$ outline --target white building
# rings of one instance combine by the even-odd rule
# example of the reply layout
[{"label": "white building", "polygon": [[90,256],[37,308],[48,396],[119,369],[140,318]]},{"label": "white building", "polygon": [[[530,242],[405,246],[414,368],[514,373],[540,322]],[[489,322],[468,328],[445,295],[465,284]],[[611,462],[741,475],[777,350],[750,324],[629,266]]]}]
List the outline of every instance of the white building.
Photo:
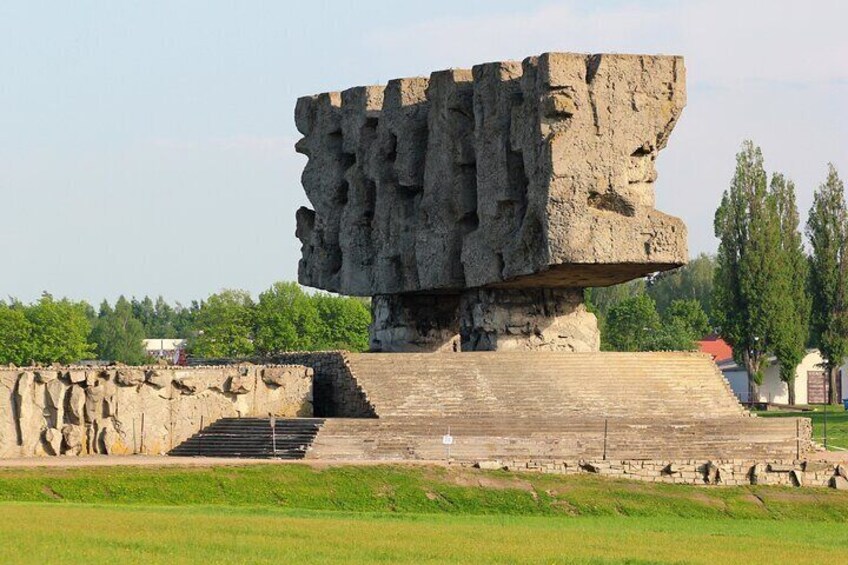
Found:
[{"label": "white building", "polygon": [[[784,405],[789,404],[788,384],[779,379],[779,368],[773,356],[764,372],[763,382],[759,387],[758,398],[749,399],[748,375],[744,368],[736,364],[733,359],[715,360],[737,397],[743,402],[765,402]],[[821,366],[822,358],[817,349],[810,349],[796,368],[796,375],[794,383],[795,395],[795,403],[799,405],[826,403],[827,376]],[[842,366],[838,383],[837,398],[842,399],[848,392],[848,367]]]},{"label": "white building", "polygon": [[175,365],[180,364],[186,344],[186,339],[156,338],[154,339],[143,339],[144,346],[148,356],[158,359],[163,359]]}]

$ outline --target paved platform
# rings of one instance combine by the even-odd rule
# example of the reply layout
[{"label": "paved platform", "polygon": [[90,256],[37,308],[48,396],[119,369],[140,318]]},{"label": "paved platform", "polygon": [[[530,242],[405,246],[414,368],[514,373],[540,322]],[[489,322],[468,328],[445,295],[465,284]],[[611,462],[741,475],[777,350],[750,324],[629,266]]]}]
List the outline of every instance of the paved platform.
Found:
[{"label": "paved platform", "polygon": [[345,460],[327,461],[305,460],[263,459],[235,458],[155,456],[139,455],[137,456],[89,456],[67,457],[41,457],[0,459],[0,469],[15,468],[67,468],[90,467],[163,467],[167,466],[200,467],[225,466],[303,464],[318,468],[341,465],[383,465],[387,464],[414,465],[446,465],[446,461],[428,460],[402,461],[366,460]]}]

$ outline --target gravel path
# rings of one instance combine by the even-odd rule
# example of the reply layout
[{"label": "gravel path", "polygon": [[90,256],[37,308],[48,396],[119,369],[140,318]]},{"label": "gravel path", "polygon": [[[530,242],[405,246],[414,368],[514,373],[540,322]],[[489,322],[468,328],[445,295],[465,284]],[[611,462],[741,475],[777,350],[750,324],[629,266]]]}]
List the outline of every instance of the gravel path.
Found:
[{"label": "gravel path", "polygon": [[170,466],[202,467],[232,465],[266,465],[307,464],[313,467],[326,467],[342,465],[377,465],[381,464],[402,465],[445,465],[444,461],[419,460],[413,461],[359,460],[341,460],[337,461],[315,460],[279,460],[235,458],[181,457],[137,455],[133,456],[104,456],[40,457],[0,459],[0,468],[34,468],[39,467],[62,468],[85,467],[126,466],[151,466],[155,467]]}]

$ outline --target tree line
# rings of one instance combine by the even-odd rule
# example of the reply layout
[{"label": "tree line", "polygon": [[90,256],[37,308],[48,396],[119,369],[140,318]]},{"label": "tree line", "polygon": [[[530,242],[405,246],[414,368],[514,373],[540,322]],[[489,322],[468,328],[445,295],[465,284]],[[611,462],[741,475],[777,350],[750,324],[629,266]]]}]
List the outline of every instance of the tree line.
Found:
[{"label": "tree line", "polygon": [[367,303],[361,299],[335,296],[324,293],[307,294],[295,283],[280,282],[273,285],[254,300],[248,292],[240,290],[224,290],[186,307],[178,303],[172,306],[162,298],[127,299],[121,296],[112,304],[104,300],[97,311],[85,301],[57,300],[47,292],[30,305],[17,300],[0,301],[0,364],[28,365],[32,364],[71,363],[92,359],[142,365],[150,360],[143,345],[144,338],[186,338],[188,352],[194,356],[211,358],[265,356],[295,350],[343,349],[358,351],[367,350],[370,313]]},{"label": "tree line", "polygon": [[698,347],[696,342],[711,332],[715,325],[711,317],[712,294],[715,258],[703,253],[682,268],[609,287],[586,289],[586,306],[596,315],[601,333],[601,349],[605,351],[632,351],[693,350]]},{"label": "tree line", "polygon": [[790,403],[794,403],[794,373],[808,345],[819,349],[829,378],[829,402],[839,404],[837,376],[839,367],[848,353],[848,284],[846,256],[848,245],[848,218],[843,185],[834,166],[829,163],[825,180],[816,188],[805,228],[809,249],[805,249],[796,202],[794,182],[778,172],[767,174],[761,149],[747,140],[737,157],[736,170],[729,189],[725,191],[715,217],[715,235],[720,239],[715,276],[714,309],[718,326],[748,374],[750,391],[755,394],[770,356],[775,356],[781,379],[789,385]]}]

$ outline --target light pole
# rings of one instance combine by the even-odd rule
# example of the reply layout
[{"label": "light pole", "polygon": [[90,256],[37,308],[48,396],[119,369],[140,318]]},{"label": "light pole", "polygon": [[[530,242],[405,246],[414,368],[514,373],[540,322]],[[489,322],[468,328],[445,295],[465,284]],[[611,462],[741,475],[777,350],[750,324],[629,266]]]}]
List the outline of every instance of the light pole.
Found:
[{"label": "light pole", "polygon": [[824,407],[823,430],[823,434],[824,436],[823,441],[825,450],[827,450],[827,420],[829,400],[829,382],[825,382],[825,403]]}]

